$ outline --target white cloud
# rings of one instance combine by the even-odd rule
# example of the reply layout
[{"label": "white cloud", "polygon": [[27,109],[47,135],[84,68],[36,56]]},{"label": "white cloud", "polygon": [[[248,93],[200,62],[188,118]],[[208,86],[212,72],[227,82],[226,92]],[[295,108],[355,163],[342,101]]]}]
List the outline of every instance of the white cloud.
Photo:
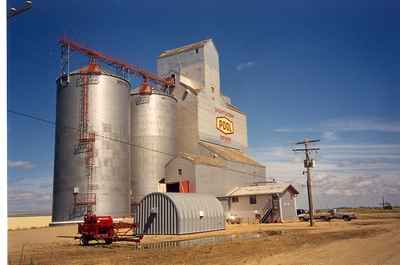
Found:
[{"label": "white cloud", "polygon": [[248,61],[248,62],[241,63],[236,66],[236,70],[239,71],[241,71],[247,68],[250,68],[254,66],[255,64],[256,63],[252,61]]},{"label": "white cloud", "polygon": [[[312,171],[316,208],[329,208],[343,206],[377,206],[384,195],[392,204],[400,205],[400,145],[394,144],[372,144],[368,145],[354,144],[328,144],[320,146],[321,152],[312,156],[317,160],[317,166]],[[300,190],[299,207],[305,207],[307,195],[306,185],[306,176],[302,175],[304,154],[300,153],[294,154],[289,147],[276,146],[272,147],[249,149],[255,158],[266,165],[269,179],[276,178],[281,181],[291,182]]]},{"label": "white cloud", "polygon": [[333,131],[326,131],[322,133],[322,136],[323,140],[327,141],[331,142],[329,141],[334,141],[338,139],[338,138],[337,134]]},{"label": "white cloud", "polygon": [[17,169],[18,170],[29,170],[33,168],[34,166],[34,164],[33,163],[29,161],[15,160],[8,160],[8,167]]},{"label": "white cloud", "polygon": [[31,177],[8,177],[8,212],[11,213],[25,212],[26,213],[50,213],[51,209],[52,187],[52,178],[49,176],[33,176]]}]

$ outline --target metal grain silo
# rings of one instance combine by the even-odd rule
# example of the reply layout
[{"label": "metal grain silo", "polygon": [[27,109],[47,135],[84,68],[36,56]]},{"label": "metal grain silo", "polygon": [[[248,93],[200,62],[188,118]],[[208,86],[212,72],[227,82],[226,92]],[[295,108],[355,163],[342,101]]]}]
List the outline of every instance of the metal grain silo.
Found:
[{"label": "metal grain silo", "polygon": [[166,177],[165,166],[176,154],[176,106],[177,100],[172,96],[154,90],[149,94],[131,93],[131,144],[132,142],[131,153],[131,175],[132,203],[137,205],[146,194],[159,191],[159,181]]},{"label": "metal grain silo", "polygon": [[80,219],[89,209],[99,215],[126,216],[130,213],[129,199],[130,163],[129,133],[130,125],[129,99],[130,83],[124,79],[101,70],[99,66],[90,64],[87,68],[81,69],[70,74],[67,83],[65,75],[57,80],[57,101],[55,151],[52,222]]}]

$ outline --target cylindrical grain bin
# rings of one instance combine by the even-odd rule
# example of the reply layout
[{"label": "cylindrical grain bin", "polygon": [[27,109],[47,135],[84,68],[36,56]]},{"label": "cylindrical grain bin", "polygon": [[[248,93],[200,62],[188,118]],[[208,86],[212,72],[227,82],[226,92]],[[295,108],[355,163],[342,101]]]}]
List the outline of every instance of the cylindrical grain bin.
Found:
[{"label": "cylindrical grain bin", "polygon": [[160,180],[165,179],[166,172],[165,167],[168,162],[176,156],[176,107],[177,101],[173,96],[154,90],[149,94],[131,93],[131,155],[131,175],[132,205],[138,204],[146,194],[159,191]]},{"label": "cylindrical grain bin", "polygon": [[[88,204],[91,204],[91,210],[98,215],[125,216],[130,215],[129,191],[130,187],[130,158],[129,135],[130,125],[129,98],[130,84],[127,80],[104,71],[97,65],[91,65],[69,74],[69,82],[66,82],[66,76],[57,79],[57,100],[55,150],[52,222],[56,222],[81,219],[88,209]],[[84,139],[85,135],[92,135],[92,146]],[[98,70],[89,70],[94,68]]]}]

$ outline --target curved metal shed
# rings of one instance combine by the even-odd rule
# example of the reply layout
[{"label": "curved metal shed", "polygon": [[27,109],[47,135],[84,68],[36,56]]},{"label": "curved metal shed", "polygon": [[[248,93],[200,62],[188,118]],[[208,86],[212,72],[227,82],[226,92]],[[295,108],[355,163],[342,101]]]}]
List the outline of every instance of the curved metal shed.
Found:
[{"label": "curved metal shed", "polygon": [[189,193],[163,193],[155,192],[147,195],[143,198],[138,207],[138,233],[147,234],[157,234],[161,235],[170,234],[184,234],[220,230],[225,229],[225,219],[222,205],[214,196],[209,194]]}]

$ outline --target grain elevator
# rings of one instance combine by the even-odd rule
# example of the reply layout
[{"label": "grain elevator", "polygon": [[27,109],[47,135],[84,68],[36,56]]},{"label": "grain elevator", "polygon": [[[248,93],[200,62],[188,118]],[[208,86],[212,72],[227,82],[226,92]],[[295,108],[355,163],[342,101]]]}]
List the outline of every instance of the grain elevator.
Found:
[{"label": "grain elevator", "polygon": [[[98,214],[122,217],[134,214],[142,199],[147,195],[154,192],[172,192],[207,193],[221,199],[236,187],[266,181],[266,168],[248,155],[247,128],[246,115],[223,94],[220,86],[219,63],[218,53],[212,40],[208,39],[192,44],[162,52],[157,59],[157,68],[158,76],[147,73],[130,65],[123,65],[115,60],[110,62],[122,68],[137,73],[144,78],[144,82],[134,90],[129,81],[117,74],[107,72],[92,60],[88,66],[73,72],[64,74],[57,80],[57,115],[53,199],[53,223],[81,219],[85,212],[91,211]],[[98,53],[90,52],[72,43],[80,52],[85,52],[90,56],[100,56],[104,61],[113,59]],[[169,83],[158,77],[170,77],[174,79],[174,86],[159,87],[161,82]],[[148,79],[156,80],[153,84],[146,83]]]},{"label": "grain elevator", "polygon": [[212,40],[208,39],[203,41],[163,52],[159,56],[157,62],[158,74],[162,76],[174,74],[176,78],[176,85],[174,94],[178,102],[177,107],[177,156],[166,164],[165,183],[167,191],[180,191],[206,193],[210,193],[218,197],[222,197],[236,187],[253,183],[265,181],[266,168],[247,154],[247,123],[246,114],[233,104],[228,96],[223,95],[220,85],[219,56],[216,48]]}]

